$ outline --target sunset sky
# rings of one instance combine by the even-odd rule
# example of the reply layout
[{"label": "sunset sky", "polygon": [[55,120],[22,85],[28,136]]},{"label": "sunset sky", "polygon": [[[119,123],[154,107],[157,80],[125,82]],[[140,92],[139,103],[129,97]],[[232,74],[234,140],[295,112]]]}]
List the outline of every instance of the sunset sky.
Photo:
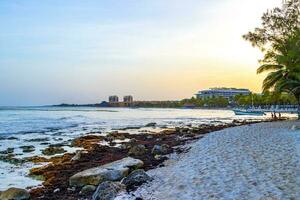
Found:
[{"label": "sunset sky", "polygon": [[107,100],[108,95],[133,95],[135,99],[144,100],[174,100],[190,97],[199,90],[216,86],[239,87],[248,88],[256,92],[260,92],[263,75],[256,75],[257,62],[261,57],[261,53],[247,42],[242,39],[242,35],[260,24],[260,18],[263,12],[280,4],[282,0],[136,0],[25,0],[0,0],[0,105],[39,105],[63,103],[92,103]]}]

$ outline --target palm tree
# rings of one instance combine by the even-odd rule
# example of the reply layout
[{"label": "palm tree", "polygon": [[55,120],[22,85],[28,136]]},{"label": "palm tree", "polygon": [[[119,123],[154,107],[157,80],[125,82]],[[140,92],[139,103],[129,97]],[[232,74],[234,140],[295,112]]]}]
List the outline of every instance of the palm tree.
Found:
[{"label": "palm tree", "polygon": [[298,102],[298,116],[300,119],[300,56],[300,28],[295,34],[288,38],[284,43],[280,42],[272,45],[273,48],[266,53],[263,60],[260,62],[264,63],[257,69],[257,73],[269,72],[263,82],[263,91],[274,90],[278,92],[288,92],[294,95]]}]

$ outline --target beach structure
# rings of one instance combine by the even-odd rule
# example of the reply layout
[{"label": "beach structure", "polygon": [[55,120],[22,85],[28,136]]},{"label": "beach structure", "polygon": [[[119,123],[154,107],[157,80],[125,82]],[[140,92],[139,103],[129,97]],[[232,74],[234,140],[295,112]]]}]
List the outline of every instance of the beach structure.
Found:
[{"label": "beach structure", "polygon": [[245,89],[229,88],[209,88],[211,89],[203,90],[199,91],[196,95],[197,98],[200,99],[211,98],[218,97],[222,97],[227,99],[230,100],[237,95],[248,95],[251,93],[249,89]]},{"label": "beach structure", "polygon": [[123,99],[124,103],[132,103],[133,101],[133,97],[130,95],[126,95],[128,96],[124,96]]},{"label": "beach structure", "polygon": [[118,103],[119,101],[119,100],[118,96],[114,95],[115,96],[109,96],[109,103]]}]

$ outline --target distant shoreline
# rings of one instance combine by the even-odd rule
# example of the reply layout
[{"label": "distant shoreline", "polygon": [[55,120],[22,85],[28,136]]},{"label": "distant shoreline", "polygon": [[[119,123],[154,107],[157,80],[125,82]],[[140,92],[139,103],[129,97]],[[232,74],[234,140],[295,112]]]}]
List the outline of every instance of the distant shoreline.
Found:
[{"label": "distant shoreline", "polygon": [[[199,107],[193,106],[195,107],[177,106],[159,105],[155,104],[147,105],[139,105],[139,102],[135,103],[137,104],[130,105],[118,104],[113,104],[105,106],[104,106],[100,104],[63,104],[53,105],[43,106],[46,107],[89,107],[108,108],[133,108],[131,109],[140,108],[164,108],[168,109],[172,108],[177,109],[205,109],[212,110],[216,109],[223,110],[230,110],[234,107]],[[167,103],[170,102],[178,102],[176,101],[160,101],[163,102]],[[148,101],[151,102],[153,101]]]}]

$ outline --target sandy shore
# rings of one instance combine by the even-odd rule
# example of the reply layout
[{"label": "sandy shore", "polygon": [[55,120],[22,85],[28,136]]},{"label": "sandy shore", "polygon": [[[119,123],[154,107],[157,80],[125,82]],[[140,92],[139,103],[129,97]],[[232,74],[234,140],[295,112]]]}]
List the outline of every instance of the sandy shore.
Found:
[{"label": "sandy shore", "polygon": [[286,121],[282,122],[278,122],[255,124],[226,129],[208,134],[202,139],[192,144],[191,149],[188,153],[182,154],[177,158],[168,160],[165,167],[155,169],[147,172],[150,176],[154,177],[154,181],[139,188],[130,195],[126,194],[120,195],[117,200],[132,199],[139,197],[145,200],[178,200],[185,199],[194,200],[222,199],[226,200],[235,199],[248,199],[259,200],[270,199],[274,200],[281,199],[300,199],[300,166],[299,162],[300,150],[300,129],[292,130],[291,127],[295,125],[300,126],[300,121]]}]

